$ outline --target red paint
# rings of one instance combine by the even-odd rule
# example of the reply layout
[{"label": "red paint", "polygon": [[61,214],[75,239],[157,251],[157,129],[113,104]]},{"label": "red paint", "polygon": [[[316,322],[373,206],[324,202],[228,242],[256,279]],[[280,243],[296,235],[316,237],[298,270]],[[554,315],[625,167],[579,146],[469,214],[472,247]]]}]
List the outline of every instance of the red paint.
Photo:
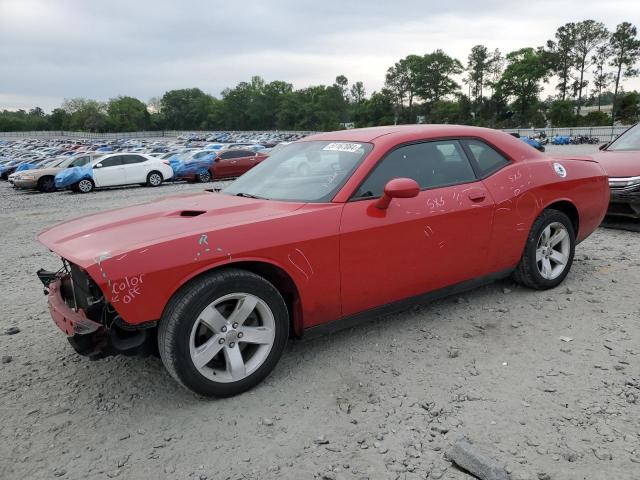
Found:
[{"label": "red paint", "polygon": [[377,208],[384,210],[388,208],[392,199],[395,198],[412,198],[417,196],[420,192],[420,188],[418,184],[415,180],[407,178],[397,178],[389,181],[385,186],[383,196],[374,204]]},{"label": "red paint", "polygon": [[593,159],[597,161],[603,166],[609,177],[619,178],[620,177],[635,177],[640,176],[640,151],[614,151],[602,150],[592,155]]},{"label": "red paint", "polygon": [[84,310],[80,309],[76,312],[65,303],[60,293],[60,279],[49,284],[48,302],[49,310],[52,318],[58,327],[70,337],[76,334],[87,334],[104,327],[103,326],[87,318]]},{"label": "red paint", "polygon": [[[605,171],[595,162],[584,159],[550,159],[512,136],[490,129],[456,126],[406,126],[363,129],[321,134],[304,140],[328,140],[372,143],[373,149],[330,203],[312,204],[260,200],[207,192],[166,198],[152,203],[115,210],[67,222],[42,231],[38,239],[56,253],[85,269],[112,303],[114,283],[136,288],[128,303],[120,301],[113,304],[125,322],[136,324],[159,319],[170,296],[190,279],[206,271],[240,262],[263,262],[282,269],[294,283],[300,298],[295,299],[296,331],[414,295],[515,266],[519,260],[532,223],[544,208],[560,200],[574,205],[579,214],[578,241],[585,239],[600,223],[608,207],[609,191]],[[367,174],[389,150],[405,142],[462,137],[481,138],[510,159],[512,163],[487,178],[470,183],[416,192],[405,180],[390,183],[388,207],[380,210],[378,198],[347,202]],[[554,171],[553,162],[558,160],[568,172],[564,179]],[[205,211],[202,215],[181,217],[182,210]],[[142,275],[143,281],[131,282]]]},{"label": "red paint", "polygon": [[223,150],[218,153],[209,170],[214,179],[238,177],[243,174],[267,158],[269,155],[241,150],[247,154],[241,157],[226,159],[224,157],[225,152],[234,152],[234,150],[225,151]]}]

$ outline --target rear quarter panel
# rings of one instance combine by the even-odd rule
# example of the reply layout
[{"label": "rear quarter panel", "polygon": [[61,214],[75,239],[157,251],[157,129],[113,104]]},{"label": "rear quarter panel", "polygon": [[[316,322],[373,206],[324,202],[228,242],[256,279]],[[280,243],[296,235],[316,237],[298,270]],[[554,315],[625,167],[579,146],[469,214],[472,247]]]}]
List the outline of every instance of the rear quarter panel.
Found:
[{"label": "rear quarter panel", "polygon": [[[555,159],[542,157],[513,163],[484,180],[495,202],[494,224],[491,244],[490,261],[491,269],[496,271],[515,267],[521,258],[525,243],[533,223],[543,210],[557,202],[570,202],[578,210],[579,226],[576,236],[578,243],[589,236],[600,224],[607,210],[609,199],[608,181],[603,169],[596,162],[574,159]],[[560,163],[568,174],[563,178],[554,170],[554,163]]]}]

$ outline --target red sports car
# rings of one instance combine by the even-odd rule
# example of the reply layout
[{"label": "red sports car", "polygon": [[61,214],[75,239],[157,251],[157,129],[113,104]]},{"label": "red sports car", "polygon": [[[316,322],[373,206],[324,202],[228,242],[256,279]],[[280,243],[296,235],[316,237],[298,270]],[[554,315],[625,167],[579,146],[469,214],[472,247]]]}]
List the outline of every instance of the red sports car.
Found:
[{"label": "red sports car", "polygon": [[251,150],[243,149],[231,149],[229,150],[223,150],[219,151],[211,166],[208,168],[212,179],[230,178],[239,177],[267,158],[269,156]]},{"label": "red sports car", "polygon": [[368,128],[314,135],[280,150],[219,193],[206,191],[88,216],[52,227],[39,234],[40,241],[64,259],[60,272],[38,272],[47,289],[50,315],[79,353],[96,357],[113,353],[133,354],[157,349],[170,374],[189,389],[206,396],[229,396],[251,388],[274,368],[289,337],[324,333],[408,304],[456,293],[508,275],[530,288],[545,289],[556,287],[570,271],[575,245],[591,234],[603,219],[610,199],[607,178],[600,164],[587,158],[551,159],[504,132],[473,127],[436,125]]},{"label": "red sports car", "polygon": [[592,156],[601,164],[609,176],[609,184],[611,191],[611,199],[608,214],[619,216],[623,216],[640,219],[640,124],[637,124],[626,131],[613,141],[602,146],[599,152]]}]

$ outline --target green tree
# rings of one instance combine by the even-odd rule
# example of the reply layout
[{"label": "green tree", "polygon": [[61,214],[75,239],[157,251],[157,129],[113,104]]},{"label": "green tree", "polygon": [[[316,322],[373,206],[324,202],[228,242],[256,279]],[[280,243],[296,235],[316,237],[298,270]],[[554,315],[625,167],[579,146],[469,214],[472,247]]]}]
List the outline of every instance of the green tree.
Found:
[{"label": "green tree", "polygon": [[594,66],[593,77],[593,83],[594,87],[592,94],[597,97],[598,112],[601,110],[601,104],[602,92],[608,87],[611,82],[611,76],[610,72],[606,72],[604,69],[607,62],[611,54],[611,50],[609,45],[605,43],[597,47],[596,51],[592,58],[591,62]]},{"label": "green tree", "polygon": [[357,80],[352,86],[350,90],[350,99],[352,107],[352,118],[357,127],[363,125],[363,105],[366,100],[366,93],[363,82]]},{"label": "green tree", "polygon": [[120,96],[110,100],[107,104],[106,110],[107,112],[107,120],[110,130],[118,132],[130,132],[150,129],[150,115],[145,104],[139,100],[135,98],[127,96]]},{"label": "green tree", "polygon": [[363,117],[362,121],[364,126],[392,125],[396,122],[395,109],[395,94],[388,89],[383,89],[379,92],[373,92],[370,98],[364,102],[363,111]]},{"label": "green tree", "polygon": [[107,118],[105,112],[106,108],[104,103],[89,99],[79,98],[73,98],[63,100],[62,108],[68,115],[68,120],[67,125],[70,130],[78,131],[103,132],[107,130]]},{"label": "green tree", "polygon": [[628,125],[636,123],[640,120],[640,92],[634,91],[625,94],[618,98],[616,103],[614,105],[615,119],[624,125]]},{"label": "green tree", "polygon": [[588,84],[585,78],[585,71],[591,66],[590,56],[593,50],[609,38],[609,33],[603,23],[592,20],[585,20],[575,24],[575,32],[573,53],[574,63],[574,67],[577,71],[577,77],[574,89],[577,93],[577,115],[579,115],[581,110],[583,90]]},{"label": "green tree", "polygon": [[538,96],[541,90],[541,82],[546,82],[551,74],[543,52],[537,51],[532,48],[524,48],[510,53],[506,56],[507,64],[497,88],[502,96],[515,98],[514,106],[518,111],[517,120],[523,125],[530,123],[537,114]]},{"label": "green tree", "polygon": [[637,34],[637,28],[633,25],[627,22],[623,22],[617,26],[616,30],[612,34],[609,40],[612,54],[612,58],[610,65],[615,68],[612,122],[616,117],[616,108],[620,83],[622,78],[626,78],[634,76],[639,73],[634,67],[640,56],[640,41],[636,38]]},{"label": "green tree", "polygon": [[552,127],[570,127],[576,125],[576,116],[574,110],[574,102],[570,100],[556,100],[551,102],[547,112],[547,118],[551,124]]},{"label": "green tree", "polygon": [[483,89],[485,84],[485,80],[489,73],[491,62],[491,57],[486,46],[482,45],[475,45],[472,49],[468,57],[467,67],[473,98],[476,103],[481,103],[483,96]]},{"label": "green tree", "polygon": [[[418,70],[422,67],[422,58],[417,55],[410,55],[405,58],[400,60],[387,70],[385,81],[385,86],[394,96],[394,100],[396,116],[401,122],[412,121],[413,113],[413,104],[416,94]],[[405,113],[405,100],[408,103]]]},{"label": "green tree", "polygon": [[205,128],[210,112],[215,99],[198,88],[185,89],[172,90],[165,93],[160,102],[162,118],[166,128],[182,130],[196,129]]},{"label": "green tree", "polygon": [[69,116],[67,112],[62,108],[55,108],[49,116],[49,125],[51,130],[63,130],[68,129]]},{"label": "green tree", "polygon": [[555,34],[555,41],[551,40],[547,41],[547,48],[552,56],[552,69],[554,74],[558,76],[559,82],[556,86],[562,101],[566,100],[569,84],[571,77],[571,70],[573,63],[573,53],[575,46],[576,23],[570,22],[558,28]]},{"label": "green tree", "polygon": [[459,60],[451,57],[441,50],[437,50],[432,53],[423,56],[416,74],[416,92],[426,103],[436,102],[451,94],[455,93],[459,90],[460,86],[452,77],[463,73],[463,67]]}]

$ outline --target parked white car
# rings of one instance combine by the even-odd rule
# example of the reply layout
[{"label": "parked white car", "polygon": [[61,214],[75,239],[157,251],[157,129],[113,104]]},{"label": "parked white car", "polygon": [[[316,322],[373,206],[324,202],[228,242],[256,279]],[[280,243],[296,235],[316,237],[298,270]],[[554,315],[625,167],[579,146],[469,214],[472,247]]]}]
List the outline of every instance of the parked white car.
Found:
[{"label": "parked white car", "polygon": [[84,194],[90,192],[95,188],[135,184],[146,185],[155,188],[173,176],[173,170],[167,161],[161,160],[146,154],[132,153],[116,153],[103,156],[94,160],[89,164],[91,169],[92,177],[79,180],[74,189]]}]

